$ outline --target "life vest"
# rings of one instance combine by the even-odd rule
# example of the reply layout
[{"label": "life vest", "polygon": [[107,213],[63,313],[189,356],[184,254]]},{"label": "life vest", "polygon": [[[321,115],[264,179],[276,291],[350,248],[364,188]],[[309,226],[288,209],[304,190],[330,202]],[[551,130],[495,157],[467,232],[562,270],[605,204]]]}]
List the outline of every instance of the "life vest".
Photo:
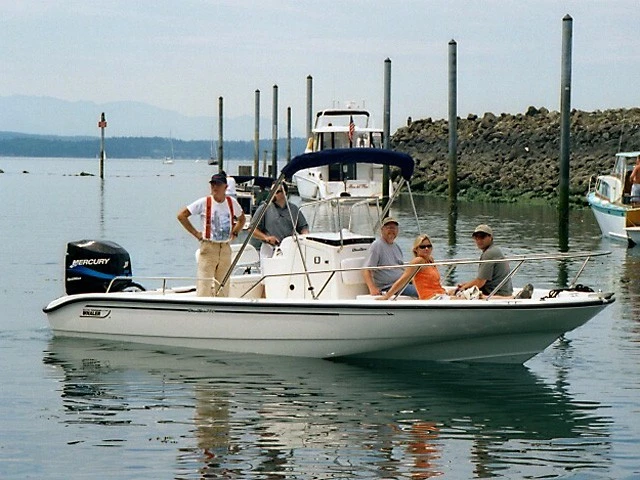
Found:
[{"label": "life vest", "polygon": [[[205,217],[205,226],[204,224],[205,233],[204,238],[209,240],[211,233],[211,223],[212,207],[213,197],[209,195],[206,200]],[[231,225],[231,231],[233,231],[235,224],[235,218],[233,210],[233,206],[231,198],[229,196],[225,196],[230,213]]]}]

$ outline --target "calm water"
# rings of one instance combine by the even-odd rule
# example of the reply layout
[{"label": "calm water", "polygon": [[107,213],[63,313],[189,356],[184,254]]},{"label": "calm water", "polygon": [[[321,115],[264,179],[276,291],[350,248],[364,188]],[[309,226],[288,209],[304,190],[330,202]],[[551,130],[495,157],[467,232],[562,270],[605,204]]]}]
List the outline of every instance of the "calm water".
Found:
[{"label": "calm water", "polygon": [[[119,243],[130,252],[136,275],[194,275],[194,243],[174,219],[179,208],[206,192],[211,168],[206,163],[108,160],[104,184],[96,177],[76,176],[80,171],[97,172],[97,160],[0,159],[1,246],[0,263],[0,429],[0,479],[74,479],[87,478],[146,479],[255,478],[345,479],[398,478],[640,478],[640,248],[628,249],[601,239],[590,211],[572,211],[570,250],[612,250],[612,256],[596,261],[579,282],[616,293],[617,302],[586,325],[569,334],[522,367],[351,363],[162,349],[92,341],[53,339],[41,307],[63,292],[62,267],[66,242],[86,238],[110,239]],[[418,200],[422,228],[433,237],[436,258],[477,257],[469,232],[477,223],[493,224],[499,242],[511,254],[558,251],[555,208],[462,204],[456,224],[450,226],[443,201]],[[518,274],[515,285],[559,286],[574,276],[579,264],[535,265]],[[407,200],[392,213],[402,219],[404,251],[417,231]],[[452,281],[474,275],[472,270],[455,272]]]}]

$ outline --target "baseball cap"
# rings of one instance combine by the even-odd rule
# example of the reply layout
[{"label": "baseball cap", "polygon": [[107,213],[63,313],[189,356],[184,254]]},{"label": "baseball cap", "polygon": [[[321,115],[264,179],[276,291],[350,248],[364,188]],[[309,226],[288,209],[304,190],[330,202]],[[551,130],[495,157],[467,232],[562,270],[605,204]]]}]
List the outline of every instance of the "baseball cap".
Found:
[{"label": "baseball cap", "polygon": [[492,228],[485,224],[481,224],[476,227],[472,235],[473,236],[479,233],[482,233],[493,236],[493,233]]},{"label": "baseball cap", "polygon": [[225,175],[221,173],[217,173],[212,176],[210,181],[209,183],[213,184],[218,183],[227,184],[227,180],[226,175]]},{"label": "baseball cap", "polygon": [[391,217],[387,217],[383,220],[382,225],[383,226],[384,226],[390,223],[394,223],[397,225],[399,225],[399,223],[395,218]]}]

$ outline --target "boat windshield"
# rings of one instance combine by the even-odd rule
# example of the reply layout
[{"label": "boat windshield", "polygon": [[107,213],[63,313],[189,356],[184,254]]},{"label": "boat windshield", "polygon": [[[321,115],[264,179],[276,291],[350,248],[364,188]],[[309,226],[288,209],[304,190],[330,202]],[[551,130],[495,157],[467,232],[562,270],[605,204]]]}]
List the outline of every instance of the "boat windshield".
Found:
[{"label": "boat windshield", "polygon": [[364,110],[340,109],[329,109],[317,112],[314,129],[320,129],[324,127],[335,127],[340,126],[347,127],[352,121],[356,127],[363,128],[369,127],[370,113]]},{"label": "boat windshield", "polygon": [[345,230],[355,234],[367,236],[375,236],[375,234],[381,211],[378,197],[338,197],[309,203],[305,203],[300,206],[300,211],[305,217],[308,223],[310,232],[322,232],[343,233]]},{"label": "boat windshield", "polygon": [[[619,154],[616,158],[613,170],[613,175],[619,178],[623,179],[627,171],[627,158]],[[631,163],[631,169],[633,166]]]},{"label": "boat windshield", "polygon": [[365,130],[356,130],[350,139],[348,130],[342,131],[317,131],[314,136],[313,149],[316,151],[321,150],[343,148],[382,148],[382,132],[370,129]]}]

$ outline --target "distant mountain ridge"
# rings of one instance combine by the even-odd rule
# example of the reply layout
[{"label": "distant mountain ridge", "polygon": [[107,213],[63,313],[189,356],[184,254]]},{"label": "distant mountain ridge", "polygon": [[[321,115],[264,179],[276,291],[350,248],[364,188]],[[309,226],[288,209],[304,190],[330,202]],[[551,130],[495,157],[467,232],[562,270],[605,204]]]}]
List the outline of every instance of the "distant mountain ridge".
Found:
[{"label": "distant mountain ridge", "polygon": [[[70,101],[44,96],[11,95],[13,96],[0,96],[0,131],[40,135],[63,136],[85,136],[94,137],[100,133],[97,124],[101,112],[105,112],[108,125],[106,132],[109,137],[169,137],[185,140],[218,140],[217,105],[212,104],[212,116],[188,117],[177,112],[160,108],[140,102],[125,101],[100,104],[88,101]],[[253,140],[255,119],[251,116],[245,115],[236,117],[224,117],[224,140]],[[271,121],[261,117],[260,122],[260,138],[271,138]],[[293,130],[292,136],[305,136],[304,132]],[[282,137],[286,127],[282,124]]]},{"label": "distant mountain ridge", "polygon": [[[100,148],[100,136],[63,136],[28,134],[0,131],[0,157],[49,157],[92,158],[98,155]],[[106,153],[108,158],[164,158],[172,154],[175,159],[210,159],[211,145],[210,140],[181,140],[155,136],[156,137],[110,137],[105,140]],[[253,141],[243,141],[225,140],[223,154],[225,158],[233,158],[246,159],[253,158],[255,146]],[[291,139],[291,150],[292,156],[303,153],[306,145],[306,139],[300,137]],[[271,153],[272,139],[262,139],[259,148],[262,157],[266,152]],[[278,140],[278,157],[285,160],[287,139]]]}]

